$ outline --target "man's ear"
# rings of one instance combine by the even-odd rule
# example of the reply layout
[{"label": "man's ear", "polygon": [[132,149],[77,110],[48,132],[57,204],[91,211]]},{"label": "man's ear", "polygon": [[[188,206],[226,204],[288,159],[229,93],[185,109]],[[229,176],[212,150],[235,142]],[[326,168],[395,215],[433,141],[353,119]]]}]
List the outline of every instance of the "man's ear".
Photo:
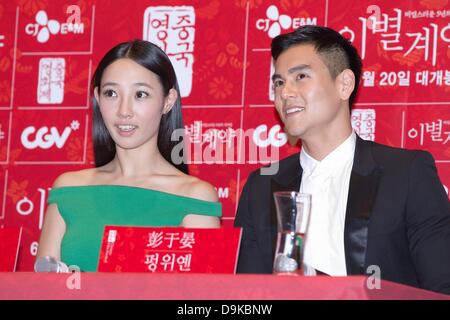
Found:
[{"label": "man's ear", "polygon": [[338,76],[339,90],[339,94],[342,100],[348,100],[354,90],[355,86],[355,77],[353,72],[349,69],[344,69]]},{"label": "man's ear", "polygon": [[171,89],[170,89],[168,94],[165,100],[163,111],[163,114],[166,114],[172,109],[176,102],[178,97],[178,91],[173,88]]}]

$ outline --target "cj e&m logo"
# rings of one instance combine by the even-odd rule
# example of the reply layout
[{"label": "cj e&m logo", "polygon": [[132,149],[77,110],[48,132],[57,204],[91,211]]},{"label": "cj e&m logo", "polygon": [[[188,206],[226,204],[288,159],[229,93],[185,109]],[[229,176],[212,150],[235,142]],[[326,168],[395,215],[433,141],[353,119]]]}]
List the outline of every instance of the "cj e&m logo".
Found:
[{"label": "cj e&m logo", "polygon": [[267,8],[266,13],[266,18],[261,18],[256,21],[256,28],[267,33],[270,38],[274,38],[280,34],[283,29],[285,31],[291,28],[296,29],[301,26],[308,25],[317,25],[317,17],[292,17],[284,14],[280,14],[278,8],[274,5],[272,5]]},{"label": "cj e&m logo", "polygon": [[21,140],[22,144],[25,148],[30,150],[38,148],[44,149],[48,149],[56,145],[57,148],[60,149],[64,146],[68,138],[72,132],[78,130],[80,126],[80,124],[77,120],[73,120],[70,125],[65,128],[62,133],[55,127],[53,126],[49,128],[46,126],[37,129],[33,126],[30,126],[24,129],[21,135]]},{"label": "cj e&m logo", "polygon": [[69,17],[68,15],[66,22],[61,22],[54,19],[49,19],[47,13],[43,10],[38,11],[35,16],[35,23],[28,23],[25,27],[25,34],[36,37],[39,43],[45,43],[49,40],[51,35],[55,35],[59,34],[63,35],[72,34],[84,34],[84,24],[79,21],[80,14],[78,6],[70,6],[66,13],[73,12]]}]

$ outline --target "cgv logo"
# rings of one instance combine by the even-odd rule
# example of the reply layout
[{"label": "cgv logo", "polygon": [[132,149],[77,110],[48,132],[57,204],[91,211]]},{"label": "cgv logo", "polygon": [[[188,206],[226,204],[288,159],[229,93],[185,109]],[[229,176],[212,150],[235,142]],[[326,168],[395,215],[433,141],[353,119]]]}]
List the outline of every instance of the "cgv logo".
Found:
[{"label": "cgv logo", "polygon": [[33,126],[25,128],[21,135],[21,141],[23,146],[27,149],[31,150],[37,148],[48,149],[56,145],[57,148],[61,149],[66,142],[72,131],[75,131],[79,129],[80,125],[79,121],[73,120],[69,127],[68,125],[61,134],[56,127],[51,127],[50,129],[46,126],[42,127],[38,130]]},{"label": "cgv logo", "polygon": [[[25,33],[32,36],[36,36],[38,43],[46,43],[49,39],[51,34],[52,35],[60,34],[65,35],[70,33],[77,34],[84,34],[84,24],[80,22],[79,16],[79,12],[76,12],[69,16],[67,20],[69,22],[61,23],[53,19],[49,19],[46,12],[41,10],[36,13],[35,19],[35,23],[30,23],[25,26]],[[73,7],[78,7],[76,6],[70,6]]]},{"label": "cgv logo", "polygon": [[297,18],[293,18],[287,15],[280,15],[278,8],[274,5],[272,5],[267,8],[266,14],[267,18],[263,19],[258,19],[256,22],[256,28],[262,31],[267,32],[270,38],[273,38],[277,36],[281,33],[281,30],[287,30],[291,27],[295,29],[305,25],[317,25],[317,17]]},{"label": "cgv logo", "polygon": [[[268,126],[263,124],[259,126],[254,130],[253,135],[253,142],[259,147],[264,148],[270,146],[277,147],[281,147],[285,145],[288,141],[287,136],[284,132],[280,132],[282,127],[278,124],[274,126],[268,131]],[[268,138],[264,138],[265,135]]]}]

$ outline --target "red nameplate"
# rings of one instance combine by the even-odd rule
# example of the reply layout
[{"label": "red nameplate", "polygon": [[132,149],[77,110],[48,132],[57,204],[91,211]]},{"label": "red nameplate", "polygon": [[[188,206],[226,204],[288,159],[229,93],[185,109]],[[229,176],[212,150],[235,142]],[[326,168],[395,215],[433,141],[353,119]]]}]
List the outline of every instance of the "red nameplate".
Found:
[{"label": "red nameplate", "polygon": [[0,228],[0,272],[15,272],[16,266],[21,237],[22,227],[10,227],[6,228]]},{"label": "red nameplate", "polygon": [[235,273],[238,252],[241,236],[241,228],[226,228],[208,229],[173,227],[133,227],[105,226],[98,267],[98,271],[103,272],[166,272],[223,273]]}]

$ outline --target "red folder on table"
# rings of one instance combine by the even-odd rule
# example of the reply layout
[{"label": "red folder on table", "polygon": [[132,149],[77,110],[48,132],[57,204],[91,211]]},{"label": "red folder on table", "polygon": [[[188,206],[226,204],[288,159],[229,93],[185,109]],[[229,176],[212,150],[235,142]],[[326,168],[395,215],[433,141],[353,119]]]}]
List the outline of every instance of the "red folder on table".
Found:
[{"label": "red folder on table", "polygon": [[21,227],[9,227],[7,228],[0,228],[0,272],[14,272],[16,268],[17,260],[21,237],[22,229]]},{"label": "red folder on table", "polygon": [[204,273],[235,273],[242,229],[229,227],[225,228],[208,229],[173,227],[139,227],[105,226],[98,267],[99,272],[172,272],[181,273],[185,272]]}]

